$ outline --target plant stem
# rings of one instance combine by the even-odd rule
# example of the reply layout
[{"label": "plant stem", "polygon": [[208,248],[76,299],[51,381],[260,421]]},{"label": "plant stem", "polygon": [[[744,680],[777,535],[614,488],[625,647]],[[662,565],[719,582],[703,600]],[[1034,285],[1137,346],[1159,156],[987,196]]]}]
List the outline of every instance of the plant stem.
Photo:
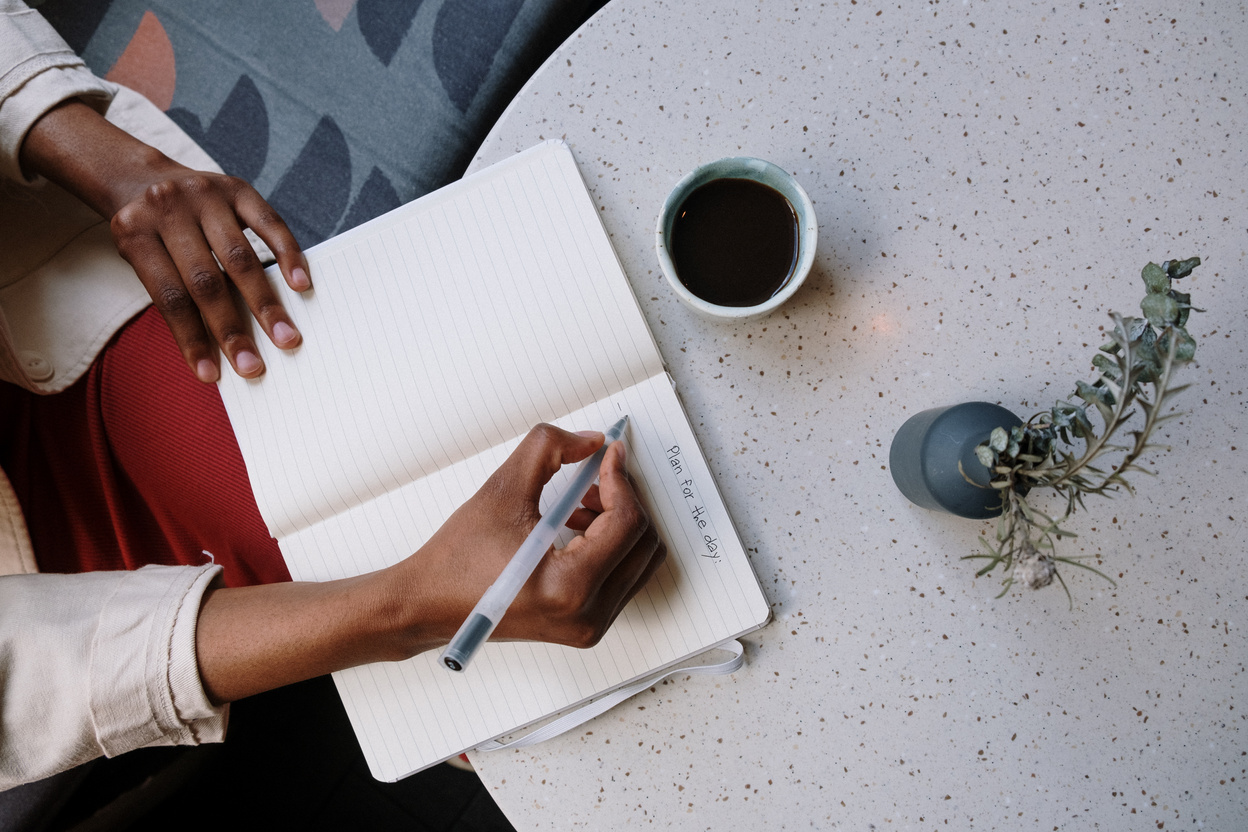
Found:
[{"label": "plant stem", "polygon": [[1135,374],[1134,363],[1130,339],[1127,335],[1121,316],[1117,313],[1111,313],[1115,324],[1115,334],[1122,333],[1122,339],[1115,338],[1124,352],[1122,364],[1127,369],[1118,393],[1115,397],[1114,408],[1111,418],[1107,418],[1104,432],[1099,436],[1094,437],[1095,441],[1088,441],[1083,455],[1058,478],[1045,484],[1060,489],[1066,486],[1103,451],[1110,438],[1125,419],[1124,412],[1134,397],[1132,393],[1134,386],[1131,376]]}]

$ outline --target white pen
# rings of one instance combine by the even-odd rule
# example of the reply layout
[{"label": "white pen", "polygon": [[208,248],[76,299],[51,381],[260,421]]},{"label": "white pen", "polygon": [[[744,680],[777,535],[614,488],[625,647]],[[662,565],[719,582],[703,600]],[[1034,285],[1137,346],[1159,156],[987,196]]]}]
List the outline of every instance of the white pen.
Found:
[{"label": "white pen", "polygon": [[496,580],[487,590],[440,656],[441,664],[453,671],[463,671],[482,644],[486,641],[555,540],[560,531],[596,479],[607,448],[622,437],[628,421],[627,415],[606,430],[604,444],[593,455],[581,462],[566,489],[541,518]]}]

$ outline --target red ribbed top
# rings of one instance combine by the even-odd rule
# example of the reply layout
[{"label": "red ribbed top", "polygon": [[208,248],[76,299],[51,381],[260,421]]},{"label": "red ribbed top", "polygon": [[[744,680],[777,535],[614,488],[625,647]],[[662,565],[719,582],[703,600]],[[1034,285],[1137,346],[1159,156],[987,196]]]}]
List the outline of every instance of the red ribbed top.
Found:
[{"label": "red ribbed top", "polygon": [[240,451],[216,387],[198,382],[186,366],[166,324],[153,307],[126,324],[79,382],[60,394],[40,396],[0,381],[0,462],[21,502],[40,570],[59,573],[136,568],[150,563],[199,565],[207,562],[206,549],[224,569],[226,584],[234,586],[290,580],[286,566],[257,509]]}]

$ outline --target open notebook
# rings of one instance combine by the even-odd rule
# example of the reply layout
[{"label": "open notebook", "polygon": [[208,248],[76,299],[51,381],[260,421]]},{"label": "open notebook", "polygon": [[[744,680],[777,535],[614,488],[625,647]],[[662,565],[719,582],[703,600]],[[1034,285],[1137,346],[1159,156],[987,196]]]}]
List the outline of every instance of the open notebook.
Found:
[{"label": "open notebook", "polygon": [[368,665],[335,674],[336,683],[375,778],[392,781],[683,660],[764,624],[770,611],[568,146],[550,141],[343,234],[307,251],[316,290],[286,303],[305,344],[286,354],[259,338],[268,374],[250,383],[227,372],[220,386],[262,513],[296,580],[323,581],[379,569],[410,555],[489,476],[534,424],[544,420],[572,430],[601,430],[628,413],[628,464],[670,550],[667,562],[594,649],[580,650],[535,643],[488,643],[463,675],[441,668],[435,650],[402,663]]}]

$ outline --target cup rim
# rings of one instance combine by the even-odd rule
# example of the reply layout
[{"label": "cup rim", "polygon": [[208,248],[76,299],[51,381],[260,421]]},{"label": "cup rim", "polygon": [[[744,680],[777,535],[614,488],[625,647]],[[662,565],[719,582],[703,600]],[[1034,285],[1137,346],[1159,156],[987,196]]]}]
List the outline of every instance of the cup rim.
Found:
[{"label": "cup rim", "polygon": [[[769,314],[793,296],[804,282],[813,265],[817,240],[817,225],[813,203],[796,178],[778,165],[761,158],[746,156],[731,156],[701,164],[685,174],[668,193],[658,217],[655,230],[655,244],[660,267],[667,282],[679,299],[695,311],[707,317],[738,320],[759,317]],[[676,209],[695,188],[718,178],[744,178],[774,187],[788,199],[795,209],[799,225],[799,259],[789,280],[776,294],[760,304],[742,307],[714,304],[692,293],[679,279],[666,242]]]}]

